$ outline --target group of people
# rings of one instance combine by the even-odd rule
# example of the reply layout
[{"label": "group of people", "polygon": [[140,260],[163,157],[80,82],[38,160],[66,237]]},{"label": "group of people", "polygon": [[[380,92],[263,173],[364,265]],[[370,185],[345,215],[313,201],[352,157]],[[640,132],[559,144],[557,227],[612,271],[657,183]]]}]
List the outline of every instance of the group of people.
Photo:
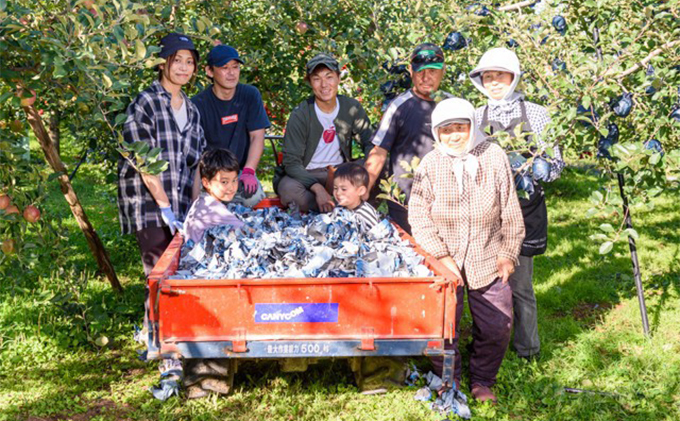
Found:
[{"label": "group of people", "polygon": [[[539,182],[556,180],[564,166],[558,145],[545,142],[544,129],[550,120],[546,109],[528,101],[516,89],[521,75],[519,59],[512,51],[499,47],[486,52],[470,75],[471,81],[489,100],[476,110],[471,103],[444,92],[445,100],[434,101],[446,69],[443,51],[436,44],[419,44],[409,57],[413,87],[392,100],[375,131],[360,101],[337,93],[342,78],[338,61],[330,54],[317,54],[306,63],[305,78],[313,93],[292,111],[284,132],[282,161],[274,175],[274,189],[285,206],[296,206],[303,211],[329,212],[337,205],[354,211],[358,222],[367,230],[379,220],[370,202],[378,180],[385,173],[390,174],[406,197],[406,206],[388,200],[389,216],[458,278],[456,327],[462,318],[466,290],[473,321],[470,367],[471,393],[476,399],[497,401],[491,389],[511,338],[514,318],[514,347],[520,357],[530,359],[539,356],[536,302],[533,287],[533,256],[543,253],[547,246],[547,214],[543,190]],[[182,228],[190,240],[199,241],[208,225],[241,223],[223,204],[230,201],[253,207],[265,196],[256,174],[264,148],[265,131],[270,125],[258,89],[239,82],[242,60],[235,48],[217,44],[206,57],[205,72],[213,83],[190,100],[182,90],[198,73],[199,55],[188,36],[174,33],[162,38],[160,56],[167,60],[158,67],[158,79],[130,104],[123,134],[127,142],[143,141],[162,150],[160,157],[169,163],[168,169],[156,176],[139,172],[132,159],[121,157],[119,164],[119,213],[123,232],[136,235],[147,276],[171,240],[176,229]],[[487,136],[502,131],[514,136],[518,128],[529,135],[533,150],[552,149],[549,174],[534,182],[533,194],[519,199],[507,153]],[[457,330],[453,343],[446,345],[456,350],[455,381],[459,387],[462,369]],[[423,158],[413,177],[406,177],[403,162],[411,163],[414,157]],[[356,141],[364,152],[364,160],[351,156]]]}]

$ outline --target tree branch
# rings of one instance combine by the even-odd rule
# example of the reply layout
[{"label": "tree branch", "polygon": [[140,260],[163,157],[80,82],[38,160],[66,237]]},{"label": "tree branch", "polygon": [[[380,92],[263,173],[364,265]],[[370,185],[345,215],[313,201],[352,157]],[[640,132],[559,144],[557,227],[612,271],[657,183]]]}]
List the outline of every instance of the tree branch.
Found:
[{"label": "tree branch", "polygon": [[513,4],[502,6],[497,9],[500,11],[510,11],[519,10],[523,8],[531,5],[537,2],[536,0],[527,0],[514,4]]},{"label": "tree branch", "polygon": [[654,57],[662,53],[664,49],[670,48],[676,45],[680,45],[680,40],[675,40],[669,42],[654,50],[646,57],[638,63],[624,72],[617,76],[619,78],[623,78],[633,73],[643,67],[646,66],[649,61]]}]

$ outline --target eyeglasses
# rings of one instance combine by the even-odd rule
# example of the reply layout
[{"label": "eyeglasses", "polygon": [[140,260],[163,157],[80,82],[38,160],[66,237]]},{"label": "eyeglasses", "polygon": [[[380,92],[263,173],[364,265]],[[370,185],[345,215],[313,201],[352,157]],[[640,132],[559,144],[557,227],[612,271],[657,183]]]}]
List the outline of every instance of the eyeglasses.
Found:
[{"label": "eyeglasses", "polygon": [[436,54],[436,52],[432,50],[425,50],[420,52],[411,59],[411,63],[416,65],[438,63],[443,63],[445,58],[441,55]]}]

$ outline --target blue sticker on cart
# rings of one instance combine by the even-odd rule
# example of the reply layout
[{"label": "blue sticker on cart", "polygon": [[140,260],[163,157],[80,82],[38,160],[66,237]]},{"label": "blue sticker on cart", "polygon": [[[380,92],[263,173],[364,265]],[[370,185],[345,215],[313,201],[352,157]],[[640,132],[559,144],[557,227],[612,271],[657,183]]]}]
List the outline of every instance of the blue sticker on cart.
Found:
[{"label": "blue sticker on cart", "polygon": [[338,323],[339,303],[306,303],[266,304],[255,304],[255,323]]}]

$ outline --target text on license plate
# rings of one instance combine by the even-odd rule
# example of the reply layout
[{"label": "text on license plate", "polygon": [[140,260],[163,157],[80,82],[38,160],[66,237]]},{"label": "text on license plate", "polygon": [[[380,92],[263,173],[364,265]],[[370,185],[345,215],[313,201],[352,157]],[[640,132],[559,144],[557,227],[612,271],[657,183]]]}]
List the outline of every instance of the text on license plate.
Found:
[{"label": "text on license plate", "polygon": [[312,354],[310,355],[319,354],[325,354],[329,353],[331,349],[330,344],[310,343],[298,343],[294,344],[268,344],[266,348],[267,354],[286,354],[299,355]]}]

